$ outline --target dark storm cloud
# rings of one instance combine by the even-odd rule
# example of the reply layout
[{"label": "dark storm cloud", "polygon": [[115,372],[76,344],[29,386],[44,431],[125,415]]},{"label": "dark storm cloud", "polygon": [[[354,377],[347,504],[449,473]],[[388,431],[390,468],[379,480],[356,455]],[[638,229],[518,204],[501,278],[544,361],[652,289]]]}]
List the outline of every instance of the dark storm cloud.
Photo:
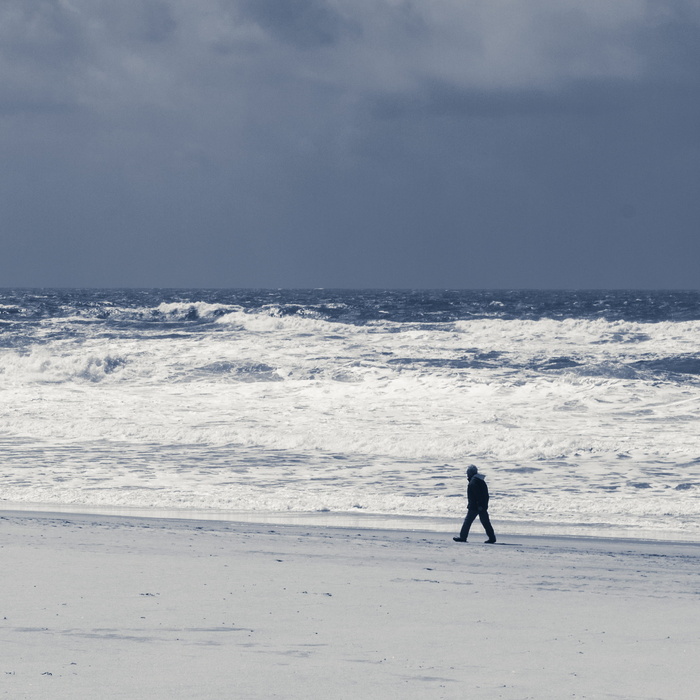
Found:
[{"label": "dark storm cloud", "polygon": [[465,118],[493,118],[522,116],[536,114],[576,114],[625,110],[631,102],[627,93],[628,84],[613,80],[608,83],[582,81],[558,90],[489,90],[481,87],[474,89],[439,83],[432,83],[407,95],[379,96],[374,101],[373,114],[380,118],[393,119],[414,117],[419,114],[435,116],[453,116]]},{"label": "dark storm cloud", "polygon": [[346,21],[337,10],[321,0],[286,0],[282,3],[278,0],[241,0],[240,6],[243,16],[251,19],[280,39],[303,48],[312,48],[335,43],[345,32],[352,29],[354,25]]},{"label": "dark storm cloud", "polygon": [[0,8],[0,32],[2,67],[0,74],[0,105],[4,112],[32,110],[42,111],[56,107],[64,107],[72,100],[66,95],[65,74],[71,72],[74,62],[79,59],[84,49],[80,30],[61,9],[51,4],[34,0],[25,3],[9,4]]},{"label": "dark storm cloud", "polygon": [[0,284],[277,286],[698,286],[695,266],[698,250],[700,12],[695,2],[546,0],[490,2],[373,0],[100,0],[6,0],[0,7],[0,140],[5,168],[0,177],[0,233],[7,253],[0,264]]},{"label": "dark storm cloud", "polygon": [[[0,7],[0,58],[2,69],[0,76],[0,102],[4,110],[36,111],[40,113],[51,108],[85,107],[83,99],[90,90],[100,86],[114,67],[109,65],[109,53],[117,44],[125,54],[136,46],[165,41],[172,33],[176,26],[168,5],[160,0],[148,0],[131,6],[127,3],[100,2],[92,13],[82,11],[81,4],[46,0],[9,0]],[[109,41],[103,41],[104,33],[109,35]]]}]

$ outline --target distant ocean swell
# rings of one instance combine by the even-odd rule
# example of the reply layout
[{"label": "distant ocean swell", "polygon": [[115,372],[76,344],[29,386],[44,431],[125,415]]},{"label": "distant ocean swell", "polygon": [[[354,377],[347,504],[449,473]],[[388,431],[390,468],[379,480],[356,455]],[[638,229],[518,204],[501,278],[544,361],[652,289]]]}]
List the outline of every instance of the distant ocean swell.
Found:
[{"label": "distant ocean swell", "polygon": [[475,461],[488,473],[500,519],[667,529],[700,538],[700,444],[697,434],[700,399],[700,296],[696,293],[586,292],[389,292],[146,290],[6,290],[0,297],[0,413],[3,459],[0,468],[0,498],[8,502],[270,511],[348,511],[457,517],[463,510],[464,466]]}]

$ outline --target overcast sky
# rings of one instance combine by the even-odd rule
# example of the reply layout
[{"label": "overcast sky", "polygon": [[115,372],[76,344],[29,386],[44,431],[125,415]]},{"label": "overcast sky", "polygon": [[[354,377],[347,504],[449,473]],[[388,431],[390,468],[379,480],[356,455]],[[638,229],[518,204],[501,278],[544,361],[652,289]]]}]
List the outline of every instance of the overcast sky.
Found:
[{"label": "overcast sky", "polygon": [[700,288],[700,3],[696,0],[57,0],[2,0],[0,7],[0,286],[575,288]]}]

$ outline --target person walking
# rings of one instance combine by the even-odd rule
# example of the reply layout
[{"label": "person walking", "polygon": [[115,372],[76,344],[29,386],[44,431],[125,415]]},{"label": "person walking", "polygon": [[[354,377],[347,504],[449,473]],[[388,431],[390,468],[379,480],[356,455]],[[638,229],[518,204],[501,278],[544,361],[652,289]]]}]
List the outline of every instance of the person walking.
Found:
[{"label": "person walking", "polygon": [[478,468],[474,465],[470,465],[466,472],[468,481],[467,492],[467,513],[461,529],[460,535],[452,538],[457,542],[466,542],[471,525],[478,515],[488,537],[485,543],[491,544],[496,543],[496,537],[488,515],[489,492],[484,476],[478,473]]}]

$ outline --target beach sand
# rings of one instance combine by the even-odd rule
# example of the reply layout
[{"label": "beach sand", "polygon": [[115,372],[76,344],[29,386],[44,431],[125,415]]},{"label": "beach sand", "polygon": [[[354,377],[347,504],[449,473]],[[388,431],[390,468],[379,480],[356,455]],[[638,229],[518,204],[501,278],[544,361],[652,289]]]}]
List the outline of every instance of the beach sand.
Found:
[{"label": "beach sand", "polygon": [[694,700],[700,696],[700,545],[612,539],[537,537],[499,532],[502,544],[489,546],[476,526],[469,544],[456,544],[446,533],[38,513],[3,512],[0,521],[0,556],[2,560],[0,693],[6,698],[252,698],[489,698],[526,699],[601,698]]}]

